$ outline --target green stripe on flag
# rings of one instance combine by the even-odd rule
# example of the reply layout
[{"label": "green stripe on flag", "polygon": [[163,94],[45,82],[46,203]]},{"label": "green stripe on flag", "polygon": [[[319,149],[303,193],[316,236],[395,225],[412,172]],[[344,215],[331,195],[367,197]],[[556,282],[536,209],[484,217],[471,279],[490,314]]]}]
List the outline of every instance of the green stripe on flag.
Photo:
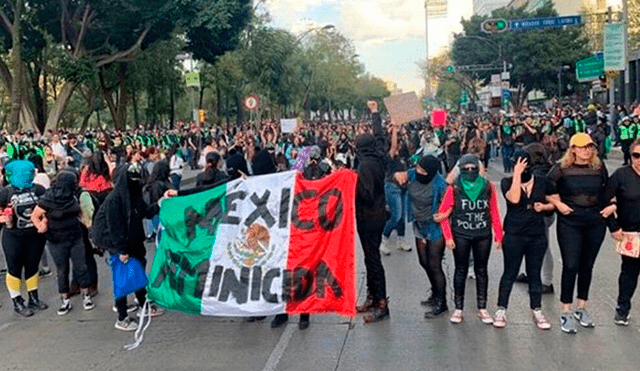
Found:
[{"label": "green stripe on flag", "polygon": [[160,222],[164,229],[161,234],[160,242],[155,254],[149,278],[148,297],[163,307],[193,314],[201,314],[201,301],[207,274],[220,218],[226,211],[226,184],[207,191],[187,196],[174,198],[163,201],[160,213]]}]

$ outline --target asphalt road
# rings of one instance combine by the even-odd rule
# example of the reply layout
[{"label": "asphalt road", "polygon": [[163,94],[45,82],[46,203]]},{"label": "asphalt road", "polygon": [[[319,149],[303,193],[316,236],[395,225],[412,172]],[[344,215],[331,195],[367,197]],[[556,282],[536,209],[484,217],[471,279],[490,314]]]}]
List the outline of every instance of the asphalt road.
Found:
[{"label": "asphalt road", "polygon": [[[450,324],[447,316],[430,320],[423,319],[424,308],[418,304],[427,296],[429,285],[425,272],[418,266],[417,253],[396,251],[382,260],[386,270],[391,316],[386,322],[365,325],[360,316],[352,319],[333,316],[312,316],[310,329],[299,331],[295,315],[283,328],[271,329],[268,320],[252,323],[239,319],[194,316],[171,311],[153,321],[141,346],[133,351],[123,351],[123,346],[131,342],[133,335],[113,329],[116,314],[112,312],[111,279],[105,261],[99,261],[100,293],[95,299],[96,308],[89,312],[83,311],[80,298],[73,298],[74,309],[67,316],[57,317],[56,310],[59,304],[54,276],[43,278],[40,292],[51,308],[25,320],[14,313],[3,281],[0,287],[0,370],[316,370],[339,371],[364,370],[640,370],[640,326],[634,319],[640,307],[638,295],[634,298],[631,325],[621,328],[613,323],[620,259],[614,251],[610,236],[606,238],[595,267],[589,307],[596,322],[595,329],[580,329],[576,335],[563,334],[559,328],[559,281],[561,264],[553,226],[551,240],[555,263],[554,282],[557,293],[543,296],[543,309],[552,323],[552,330],[544,332],[535,328],[530,316],[526,285],[516,284],[511,297],[507,328],[499,330],[481,323],[475,316],[475,287],[473,279],[468,281],[465,321],[458,325]],[[502,271],[502,253],[493,250],[489,266],[489,310],[493,313],[496,308],[498,282]],[[363,258],[358,246],[358,293],[361,301],[365,293]],[[451,288],[453,259],[449,251],[444,259],[447,272],[449,307],[453,306]],[[493,162],[488,174],[494,182],[502,178],[501,167]],[[608,161],[610,171],[621,165],[619,160]]]}]

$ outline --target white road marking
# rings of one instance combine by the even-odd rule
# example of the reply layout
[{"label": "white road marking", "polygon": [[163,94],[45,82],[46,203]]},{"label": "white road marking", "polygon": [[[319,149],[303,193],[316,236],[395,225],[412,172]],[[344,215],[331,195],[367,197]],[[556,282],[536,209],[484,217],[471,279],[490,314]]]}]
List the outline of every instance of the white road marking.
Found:
[{"label": "white road marking", "polygon": [[295,328],[295,324],[289,323],[282,334],[278,342],[272,352],[263,369],[263,371],[275,371],[293,335]]}]

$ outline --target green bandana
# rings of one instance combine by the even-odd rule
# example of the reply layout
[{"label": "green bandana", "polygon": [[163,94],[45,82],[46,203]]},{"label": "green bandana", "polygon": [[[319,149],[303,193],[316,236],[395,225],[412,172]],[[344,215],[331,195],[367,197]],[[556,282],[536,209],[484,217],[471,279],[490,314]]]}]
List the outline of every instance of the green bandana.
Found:
[{"label": "green bandana", "polygon": [[471,201],[475,202],[484,188],[485,180],[482,176],[478,176],[475,181],[468,181],[460,178],[460,183],[464,192],[469,198]]}]

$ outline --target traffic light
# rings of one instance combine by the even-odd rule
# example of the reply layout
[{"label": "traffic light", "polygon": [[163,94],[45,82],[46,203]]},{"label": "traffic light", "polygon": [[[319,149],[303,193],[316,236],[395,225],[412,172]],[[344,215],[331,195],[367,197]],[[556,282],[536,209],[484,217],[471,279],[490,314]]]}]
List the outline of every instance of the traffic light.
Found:
[{"label": "traffic light", "polygon": [[447,68],[447,71],[451,73],[455,73],[455,67],[453,65],[449,65]]},{"label": "traffic light", "polygon": [[205,110],[199,110],[199,122],[202,123],[200,124],[205,123],[206,119],[205,112]]},{"label": "traffic light", "polygon": [[481,25],[481,30],[486,33],[494,33],[503,32],[507,30],[508,28],[508,22],[504,19],[489,19],[484,21]]},{"label": "traffic light", "polygon": [[603,75],[601,75],[600,77],[599,75],[600,85],[601,87],[607,89],[608,87],[608,83],[607,76]]}]

